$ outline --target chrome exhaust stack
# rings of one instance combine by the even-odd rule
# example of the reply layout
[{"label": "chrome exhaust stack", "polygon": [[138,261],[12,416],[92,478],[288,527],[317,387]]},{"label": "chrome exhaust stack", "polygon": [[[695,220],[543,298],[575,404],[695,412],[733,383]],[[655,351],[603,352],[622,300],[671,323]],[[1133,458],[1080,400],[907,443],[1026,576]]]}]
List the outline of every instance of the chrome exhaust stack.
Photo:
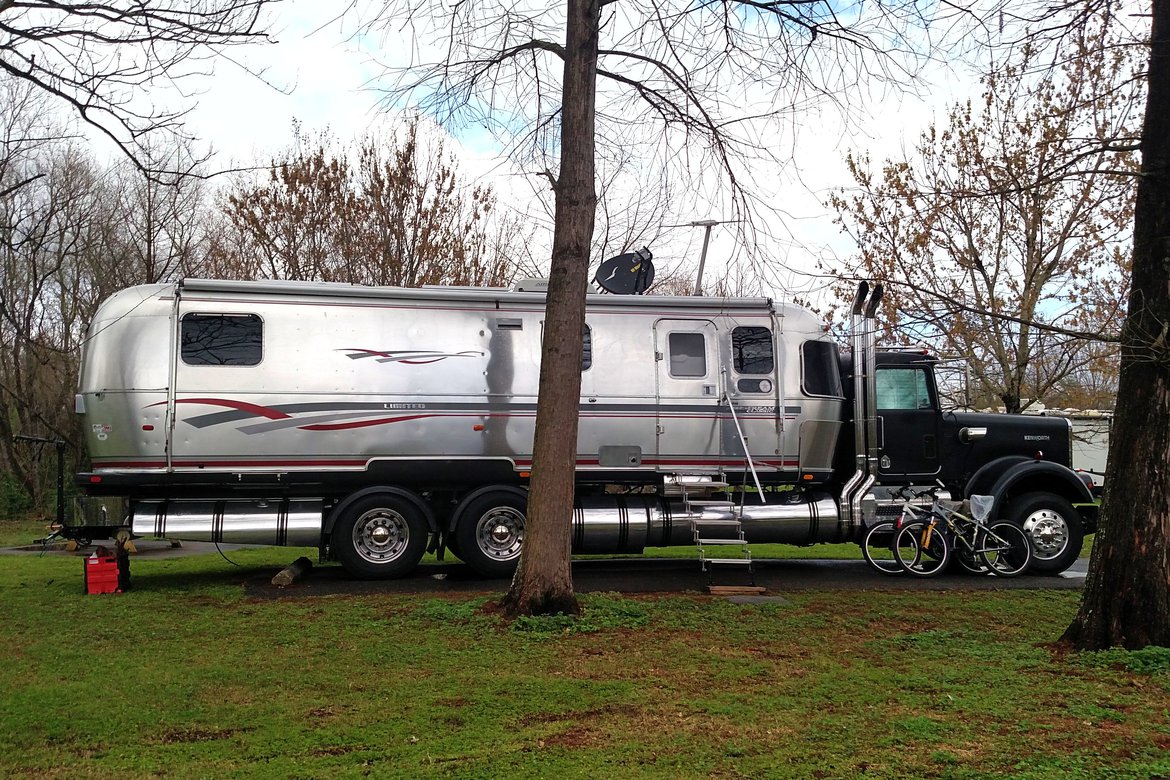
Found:
[{"label": "chrome exhaust stack", "polygon": [[862,499],[873,485],[876,478],[878,451],[875,395],[876,391],[876,311],[884,291],[880,284],[874,286],[871,294],[868,282],[861,281],[852,308],[850,339],[853,368],[853,406],[855,473],[843,486],[839,501],[841,512],[839,535],[842,540],[850,540],[862,524]]},{"label": "chrome exhaust stack", "polygon": [[873,287],[872,294],[864,313],[864,319],[866,324],[865,337],[866,371],[865,403],[866,411],[865,421],[866,425],[867,450],[866,455],[868,473],[876,479],[879,453],[877,426],[876,399],[876,354],[877,328],[876,312],[883,295],[883,286],[878,284]]}]

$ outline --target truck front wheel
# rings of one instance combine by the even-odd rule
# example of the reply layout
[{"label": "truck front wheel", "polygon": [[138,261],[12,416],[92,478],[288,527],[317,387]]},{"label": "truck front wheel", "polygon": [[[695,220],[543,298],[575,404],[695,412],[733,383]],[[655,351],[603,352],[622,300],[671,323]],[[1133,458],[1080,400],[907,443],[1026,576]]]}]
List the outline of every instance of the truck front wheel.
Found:
[{"label": "truck front wheel", "polygon": [[1012,500],[1007,507],[1007,518],[1025,531],[1033,545],[1033,557],[1028,573],[1050,575],[1058,574],[1069,568],[1078,557],[1082,549],[1084,537],[1082,522],[1077,512],[1066,499],[1051,493],[1036,492],[1024,494]]},{"label": "truck front wheel", "polygon": [[406,575],[416,567],[425,550],[429,531],[427,523],[420,510],[407,499],[396,496],[374,495],[356,501],[337,522],[332,533],[331,542],[335,557],[350,574],[361,579],[393,578]]},{"label": "truck front wheel", "polygon": [[484,577],[499,577],[510,576],[515,570],[523,544],[526,522],[526,501],[522,496],[505,491],[487,493],[473,500],[463,511],[456,530],[456,547],[458,557]]}]

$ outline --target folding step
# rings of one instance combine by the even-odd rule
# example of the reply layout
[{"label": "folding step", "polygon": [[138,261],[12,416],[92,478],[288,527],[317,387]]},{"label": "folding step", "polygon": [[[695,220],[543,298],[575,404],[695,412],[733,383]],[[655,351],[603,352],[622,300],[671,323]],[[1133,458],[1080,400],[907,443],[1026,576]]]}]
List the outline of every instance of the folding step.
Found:
[{"label": "folding step", "polygon": [[699,546],[708,545],[742,545],[747,544],[743,538],[727,538],[723,539],[711,538],[700,538],[695,541]]},{"label": "folding step", "polygon": [[750,566],[754,562],[749,558],[738,559],[740,558],[708,558],[703,560],[705,563],[722,565],[745,565]]},{"label": "folding step", "polygon": [[717,527],[742,526],[741,520],[733,518],[728,518],[704,519],[700,517],[696,517],[692,519],[692,526]]},{"label": "folding step", "polygon": [[714,476],[700,475],[678,475],[665,477],[663,488],[663,494],[667,496],[682,496],[700,494],[710,492],[714,489],[728,487],[729,483],[717,478],[722,475],[718,472],[713,472]]},{"label": "folding step", "polygon": [[730,508],[736,506],[736,503],[732,501],[722,500],[690,500],[686,502],[689,506],[708,507],[725,507]]}]

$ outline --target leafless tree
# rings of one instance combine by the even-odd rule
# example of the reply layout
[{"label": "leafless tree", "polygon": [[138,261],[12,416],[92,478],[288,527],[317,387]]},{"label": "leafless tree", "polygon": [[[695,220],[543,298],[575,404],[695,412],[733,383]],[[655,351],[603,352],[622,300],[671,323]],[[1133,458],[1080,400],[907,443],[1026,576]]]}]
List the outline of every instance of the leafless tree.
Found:
[{"label": "leafless tree", "polygon": [[[15,433],[63,439],[76,459],[81,457],[78,417],[72,413],[72,394],[76,385],[78,361],[86,329],[100,301],[122,286],[171,279],[202,253],[201,222],[203,181],[188,177],[167,187],[147,178],[128,160],[106,168],[94,161],[74,138],[70,127],[52,120],[43,107],[45,96],[31,86],[0,79],[0,114],[5,124],[0,146],[0,311],[0,427],[0,464],[24,493],[39,501],[49,480],[50,459],[37,457],[38,450],[13,442]],[[144,147],[142,152],[180,159],[185,155],[180,146],[169,152]]]},{"label": "leafless tree", "polygon": [[38,499],[42,483],[39,465],[28,450],[12,441],[15,434],[28,434],[74,441],[69,419],[63,415],[67,395],[75,377],[70,370],[76,365],[70,347],[76,345],[76,298],[64,293],[62,282],[78,264],[81,256],[94,248],[100,240],[94,214],[95,171],[81,152],[66,147],[49,156],[49,147],[39,147],[35,153],[10,162],[9,175],[30,182],[0,201],[0,280],[3,284],[3,299],[0,311],[0,338],[6,346],[0,353],[0,445],[8,468],[28,494]]},{"label": "leafless tree", "polygon": [[447,6],[421,0],[393,0],[358,9],[366,32],[382,32],[397,43],[404,36],[416,42],[409,66],[387,68],[388,102],[411,99],[448,125],[484,127],[507,146],[510,156],[552,183],[556,201],[552,256],[531,491],[524,553],[504,606],[514,613],[577,610],[571,584],[569,519],[574,482],[581,340],[585,293],[596,210],[595,165],[597,150],[637,144],[639,127],[657,129],[647,148],[659,150],[663,166],[714,175],[749,237],[757,207],[754,169],[771,176],[786,154],[776,138],[812,104],[825,99],[845,102],[859,82],[880,77],[903,83],[916,65],[901,31],[926,22],[915,3],[877,3],[842,8],[830,2],[795,0],[762,3],[725,0],[695,5],[656,0],[602,3],[598,0],[570,0],[564,5],[463,3]]}]

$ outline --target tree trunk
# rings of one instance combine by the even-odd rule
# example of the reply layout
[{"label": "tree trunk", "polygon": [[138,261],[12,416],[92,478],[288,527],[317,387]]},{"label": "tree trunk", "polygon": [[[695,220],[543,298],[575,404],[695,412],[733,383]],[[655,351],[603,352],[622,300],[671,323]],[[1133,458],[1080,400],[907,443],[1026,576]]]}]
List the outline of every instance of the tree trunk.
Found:
[{"label": "tree trunk", "polygon": [[555,214],[553,244],[543,338],[533,469],[523,550],[514,579],[502,603],[506,615],[578,613],[580,609],[573,590],[571,570],[571,524],[575,474],[581,358],[587,276],[596,205],[594,161],[594,114],[596,69],[599,34],[599,0],[568,0],[567,27],[561,117],[561,169],[555,188]]},{"label": "tree trunk", "polygon": [[1170,174],[1170,0],[1154,0],[1147,102],[1141,142],[1142,160],[1134,222],[1133,277],[1128,312],[1122,335],[1122,353],[1116,412],[1112,433],[1101,520],[1080,609],[1061,640],[1077,649],[1093,650],[1116,646],[1135,649],[1150,645],[1170,646]]}]

